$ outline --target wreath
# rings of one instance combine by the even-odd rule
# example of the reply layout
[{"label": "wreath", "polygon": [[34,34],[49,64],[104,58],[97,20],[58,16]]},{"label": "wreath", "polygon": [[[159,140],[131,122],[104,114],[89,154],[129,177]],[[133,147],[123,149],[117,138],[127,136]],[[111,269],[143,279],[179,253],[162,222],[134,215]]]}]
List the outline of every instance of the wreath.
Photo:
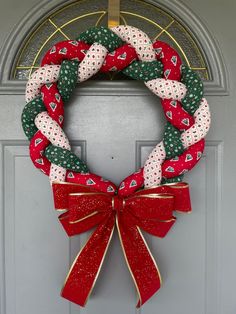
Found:
[{"label": "wreath", "polygon": [[[93,27],[82,33],[76,39],[59,42],[52,47],[43,57],[40,68],[31,75],[26,87],[26,105],[21,116],[23,129],[30,142],[29,150],[32,161],[36,167],[49,176],[53,191],[55,208],[64,212],[58,217],[69,237],[97,227],[76,258],[70,270],[61,293],[63,297],[84,307],[91,292],[99,273],[116,224],[127,265],[130,271],[139,295],[138,307],[145,303],[161,286],[160,272],[143,237],[140,229],[159,237],[164,237],[175,222],[173,211],[187,212],[191,210],[188,185],[182,181],[185,173],[193,168],[200,159],[204,149],[204,139],[210,127],[210,112],[208,104],[203,95],[203,84],[197,73],[183,64],[177,52],[166,43],[159,41],[152,42],[144,32],[132,26],[118,26],[110,29],[103,27]],[[160,98],[167,122],[164,131],[163,140],[153,149],[142,168],[125,178],[118,187],[110,181],[90,172],[86,163],[73,153],[68,139],[63,130],[64,114],[64,103],[69,100],[77,84],[87,80],[98,72],[120,71],[131,78],[143,81],[147,88]]]}]

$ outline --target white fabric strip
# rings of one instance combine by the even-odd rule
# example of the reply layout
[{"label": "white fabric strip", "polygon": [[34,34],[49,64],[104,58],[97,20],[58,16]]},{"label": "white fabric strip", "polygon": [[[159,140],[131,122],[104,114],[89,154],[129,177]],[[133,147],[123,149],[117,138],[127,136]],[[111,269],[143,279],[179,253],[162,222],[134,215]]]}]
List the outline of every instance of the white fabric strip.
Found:
[{"label": "white fabric strip", "polygon": [[86,53],[86,54],[84,58],[79,65],[78,70],[78,82],[82,82],[87,80],[94,75],[99,71],[105,59],[108,52],[108,51],[105,47],[100,44],[96,43],[94,43],[89,49]]},{"label": "white fabric strip", "polygon": [[209,106],[206,99],[204,98],[203,98],[199,107],[196,111],[193,116],[194,116],[195,121],[194,125],[189,128],[189,129],[182,133],[181,138],[184,148],[189,148],[187,147],[191,146],[199,141],[205,137],[209,130],[211,121],[211,116]]},{"label": "white fabric strip", "polygon": [[161,166],[165,159],[166,155],[164,145],[162,141],[161,142],[157,144],[157,146],[153,149],[145,163],[144,168],[144,183],[145,187],[150,187],[154,185],[158,185],[161,183],[162,175],[162,171]]},{"label": "white fabric strip", "polygon": [[59,65],[46,65],[48,66],[41,67],[34,72],[31,76],[27,83],[26,88],[26,92],[25,96],[27,104],[29,102],[39,95],[40,95],[40,91],[42,86],[46,84],[55,83],[58,79],[59,73],[61,66]]},{"label": "white fabric strip", "polygon": [[159,78],[148,81],[144,84],[156,95],[163,99],[170,99],[177,100],[181,101],[184,97],[186,94],[187,90],[186,86],[182,83],[174,80],[170,80]]},{"label": "white fabric strip", "polygon": [[156,56],[155,51],[152,45],[152,42],[149,37],[145,33],[138,29],[132,26],[125,26],[122,25],[111,28],[112,31],[124,41],[128,43],[133,47],[134,47],[139,59],[143,61],[151,61],[156,60]]},{"label": "white fabric strip", "polygon": [[67,170],[65,168],[58,166],[55,164],[51,163],[50,169],[49,180],[51,184],[56,181],[57,182],[65,182],[66,180],[66,176]]},{"label": "white fabric strip", "polygon": [[[42,112],[36,116],[35,120],[35,124],[37,127],[41,132],[52,144],[52,145],[60,147],[66,149],[71,150],[70,144],[68,139],[64,132],[57,122],[50,117],[47,112]],[[54,181],[65,181],[66,175],[66,169],[55,164],[51,163],[49,178],[51,183]]]},{"label": "white fabric strip", "polygon": [[55,146],[61,147],[61,148],[70,150],[71,149],[68,138],[67,137],[62,129],[59,124],[48,115],[47,111],[38,114],[35,119],[35,124],[37,127],[46,138]]}]

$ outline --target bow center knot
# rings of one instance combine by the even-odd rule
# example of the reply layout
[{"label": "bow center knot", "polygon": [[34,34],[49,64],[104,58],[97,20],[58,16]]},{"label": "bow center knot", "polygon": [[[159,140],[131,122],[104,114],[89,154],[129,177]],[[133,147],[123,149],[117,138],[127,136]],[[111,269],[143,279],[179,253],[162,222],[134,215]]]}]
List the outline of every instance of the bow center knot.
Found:
[{"label": "bow center knot", "polygon": [[125,204],[125,199],[120,197],[121,196],[115,195],[117,196],[113,196],[112,199],[112,210],[116,212],[118,215],[118,213],[123,211]]}]

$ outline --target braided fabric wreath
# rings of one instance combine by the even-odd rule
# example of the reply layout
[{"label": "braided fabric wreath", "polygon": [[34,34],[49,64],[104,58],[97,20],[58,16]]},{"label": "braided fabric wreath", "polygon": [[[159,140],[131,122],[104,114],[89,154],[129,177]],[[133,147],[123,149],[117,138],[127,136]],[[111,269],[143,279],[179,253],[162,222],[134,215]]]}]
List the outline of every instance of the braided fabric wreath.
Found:
[{"label": "braided fabric wreath", "polygon": [[[198,75],[188,67],[183,65],[177,52],[166,43],[159,41],[152,42],[144,32],[132,26],[118,26],[111,29],[103,27],[93,27],[82,33],[74,40],[63,41],[56,44],[46,53],[41,62],[41,67],[32,74],[26,86],[26,105],[23,110],[22,117],[23,130],[30,141],[30,156],[35,166],[50,177],[50,182],[68,182],[92,187],[94,190],[124,197],[128,197],[138,190],[182,181],[184,173],[192,169],[201,158],[204,148],[204,139],[210,127],[210,112],[208,104],[203,95],[203,84]],[[164,131],[163,140],[157,144],[148,157],[143,167],[123,180],[118,188],[111,182],[97,175],[90,172],[88,166],[72,152],[69,141],[63,130],[64,114],[64,103],[69,100],[77,84],[87,80],[100,71],[104,72],[113,71],[121,71],[126,75],[136,80],[141,80],[156,95],[161,98],[161,102],[167,122]]]}]

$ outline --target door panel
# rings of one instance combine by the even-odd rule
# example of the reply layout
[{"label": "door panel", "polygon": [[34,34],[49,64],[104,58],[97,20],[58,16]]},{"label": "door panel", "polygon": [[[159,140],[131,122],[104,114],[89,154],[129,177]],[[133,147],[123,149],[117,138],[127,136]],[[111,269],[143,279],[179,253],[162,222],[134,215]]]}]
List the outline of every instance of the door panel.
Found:
[{"label": "door panel", "polygon": [[[52,195],[47,177],[34,168],[28,155],[28,143],[20,129],[16,139],[12,139],[12,130],[10,130],[10,139],[2,141],[4,179],[5,252],[6,300],[6,314],[31,314],[33,309],[34,314],[43,313],[47,314],[56,313],[70,314],[79,313],[131,313],[135,312],[136,293],[116,234],[113,239],[97,283],[85,309],[81,309],[61,298],[59,294],[70,265],[81,247],[86,241],[88,234],[77,236],[69,240],[57,221],[57,214],[53,209]],[[154,310],[161,313],[185,314],[190,313],[197,314],[212,313],[218,313],[215,301],[217,293],[218,268],[219,208],[219,190],[221,183],[222,142],[211,140],[207,142],[205,153],[199,165],[186,176],[186,181],[190,183],[193,212],[189,214],[175,214],[178,218],[176,223],[164,240],[145,235],[159,266],[163,280],[163,288],[141,309],[142,313],[153,313]],[[66,132],[72,140],[73,150],[87,161],[92,171],[102,174],[118,183],[128,174],[142,165],[155,144],[162,137],[164,119],[159,100],[152,95],[144,97],[111,97],[107,96],[93,97],[75,97],[66,110]],[[20,113],[23,106],[23,99],[21,104],[9,105],[8,110],[10,115],[15,105],[16,117],[14,121],[18,128]]]}]

